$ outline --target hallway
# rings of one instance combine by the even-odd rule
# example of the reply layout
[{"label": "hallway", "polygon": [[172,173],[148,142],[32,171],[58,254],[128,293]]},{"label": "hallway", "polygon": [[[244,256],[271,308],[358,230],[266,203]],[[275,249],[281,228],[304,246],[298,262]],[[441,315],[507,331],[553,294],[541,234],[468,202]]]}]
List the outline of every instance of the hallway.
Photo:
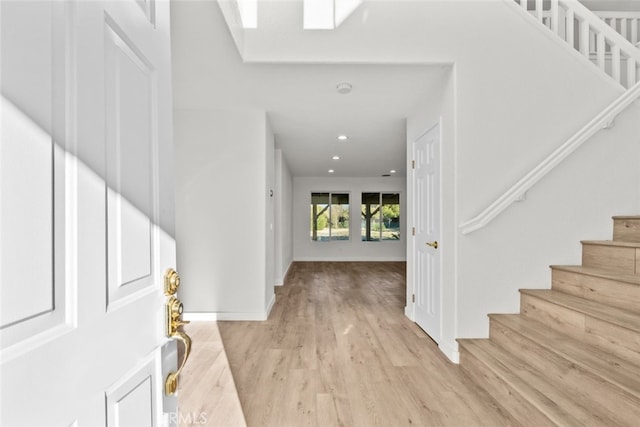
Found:
[{"label": "hallway", "polygon": [[470,383],[457,366],[448,361],[433,341],[403,314],[405,289],[405,262],[296,262],[291,266],[285,286],[276,288],[277,300],[268,321],[262,322],[217,322],[248,426],[397,426],[402,425],[441,426],[514,425],[513,421],[502,413],[488,396]]}]

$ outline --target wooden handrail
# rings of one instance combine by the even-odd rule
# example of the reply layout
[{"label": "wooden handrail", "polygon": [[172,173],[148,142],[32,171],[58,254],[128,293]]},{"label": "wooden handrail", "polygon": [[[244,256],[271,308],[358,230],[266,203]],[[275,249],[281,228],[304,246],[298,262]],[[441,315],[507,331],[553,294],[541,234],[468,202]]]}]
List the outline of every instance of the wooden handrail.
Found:
[{"label": "wooden handrail", "polygon": [[640,97],[640,81],[625,92],[588,123],[573,136],[549,155],[540,163],[518,181],[479,214],[460,224],[459,228],[462,234],[467,234],[484,227],[513,203],[521,197],[540,180],[596,133],[613,121],[615,117]]}]

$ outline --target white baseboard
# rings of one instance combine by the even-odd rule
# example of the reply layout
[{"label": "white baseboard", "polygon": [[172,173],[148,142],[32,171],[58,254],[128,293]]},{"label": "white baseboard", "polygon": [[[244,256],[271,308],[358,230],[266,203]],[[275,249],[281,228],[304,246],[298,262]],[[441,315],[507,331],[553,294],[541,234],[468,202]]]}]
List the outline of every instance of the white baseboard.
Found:
[{"label": "white baseboard", "polygon": [[446,355],[453,363],[458,364],[460,363],[460,355],[457,341],[454,340],[453,343],[442,343],[438,344],[440,351]]},{"label": "white baseboard", "polygon": [[182,316],[184,320],[189,321],[218,321],[217,313],[213,312],[184,312]]},{"label": "white baseboard", "polygon": [[268,304],[265,312],[261,313],[249,312],[250,313],[236,312],[187,312],[183,313],[183,319],[189,321],[263,321],[267,319],[276,301],[276,297],[274,293]]},{"label": "white baseboard", "polygon": [[373,257],[300,257],[295,259],[295,261],[312,262],[378,262],[406,262],[406,257],[385,257],[381,258]]},{"label": "white baseboard", "polygon": [[415,321],[414,317],[413,306],[407,305],[406,305],[404,309],[404,313],[406,317],[412,321]]},{"label": "white baseboard", "polygon": [[275,286],[283,286],[287,275],[293,263],[293,261],[290,261],[287,268],[286,269],[281,278],[279,278],[277,283],[275,283]]},{"label": "white baseboard", "polygon": [[274,305],[276,300],[276,295],[274,294],[276,293],[272,294],[271,298],[265,311],[265,315],[263,320],[267,320],[272,309]]}]

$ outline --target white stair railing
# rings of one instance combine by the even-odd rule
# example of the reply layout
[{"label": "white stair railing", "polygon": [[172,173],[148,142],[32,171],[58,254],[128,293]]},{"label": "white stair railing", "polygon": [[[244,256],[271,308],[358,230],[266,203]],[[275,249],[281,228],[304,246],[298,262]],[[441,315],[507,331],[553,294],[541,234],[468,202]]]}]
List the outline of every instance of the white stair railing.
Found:
[{"label": "white stair railing", "polygon": [[[597,16],[604,22],[620,34],[631,43],[640,48],[640,11],[592,11]],[[546,9],[543,13],[543,23],[547,28],[551,29],[551,11]],[[596,45],[595,34],[591,33],[590,42],[591,52]],[[562,32],[564,22],[561,19],[559,23]]]},{"label": "white stair railing", "polygon": [[[531,13],[535,18],[588,59],[594,57],[594,63],[602,70],[623,86],[629,88],[640,80],[640,49],[627,39],[634,36],[638,38],[638,18],[634,19],[633,13],[628,17],[624,17],[622,12],[613,13],[608,17],[609,12],[600,16],[588,9],[577,0],[536,0],[532,2],[525,0],[516,0],[522,8]],[[621,34],[624,30],[625,36]]]},{"label": "white stair railing", "polygon": [[592,12],[620,34],[631,43],[637,46],[640,41],[640,11],[637,12],[633,11],[596,11]]},{"label": "white stair railing", "polygon": [[592,137],[598,131],[610,125],[614,118],[640,97],[640,82],[625,92],[568,140],[549,155],[539,164],[512,186],[504,193],[477,215],[460,224],[459,228],[462,234],[467,234],[484,227],[513,203],[523,197],[527,191],[531,188],[566,158]]},{"label": "white stair railing", "polygon": [[[484,227],[513,203],[523,197],[527,191],[600,130],[610,125],[616,117],[630,105],[640,98],[640,51],[606,22],[575,0],[536,0],[531,10],[527,0],[516,0],[524,10],[531,13],[535,18],[550,29],[583,55],[588,58],[592,55],[591,41],[594,37],[596,63],[604,71],[626,87],[626,91],[568,140],[555,150],[493,202],[477,215],[459,224],[461,234],[467,234]],[[624,85],[622,78],[622,63],[626,63]],[[606,67],[607,61],[611,64]]]}]

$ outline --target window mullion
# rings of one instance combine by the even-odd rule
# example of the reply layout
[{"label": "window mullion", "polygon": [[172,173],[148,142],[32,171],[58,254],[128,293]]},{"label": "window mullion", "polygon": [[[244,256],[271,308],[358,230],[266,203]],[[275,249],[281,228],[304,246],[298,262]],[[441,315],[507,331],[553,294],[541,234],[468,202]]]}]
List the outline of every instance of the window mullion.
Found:
[{"label": "window mullion", "polygon": [[332,213],[333,197],[333,193],[329,193],[329,241],[333,240],[332,239]]},{"label": "window mullion", "polygon": [[383,203],[382,205],[383,200],[382,193],[379,193],[379,205],[378,203],[379,209],[378,213],[379,233],[379,241],[381,242],[383,239],[383,218],[382,214],[383,208]]}]

